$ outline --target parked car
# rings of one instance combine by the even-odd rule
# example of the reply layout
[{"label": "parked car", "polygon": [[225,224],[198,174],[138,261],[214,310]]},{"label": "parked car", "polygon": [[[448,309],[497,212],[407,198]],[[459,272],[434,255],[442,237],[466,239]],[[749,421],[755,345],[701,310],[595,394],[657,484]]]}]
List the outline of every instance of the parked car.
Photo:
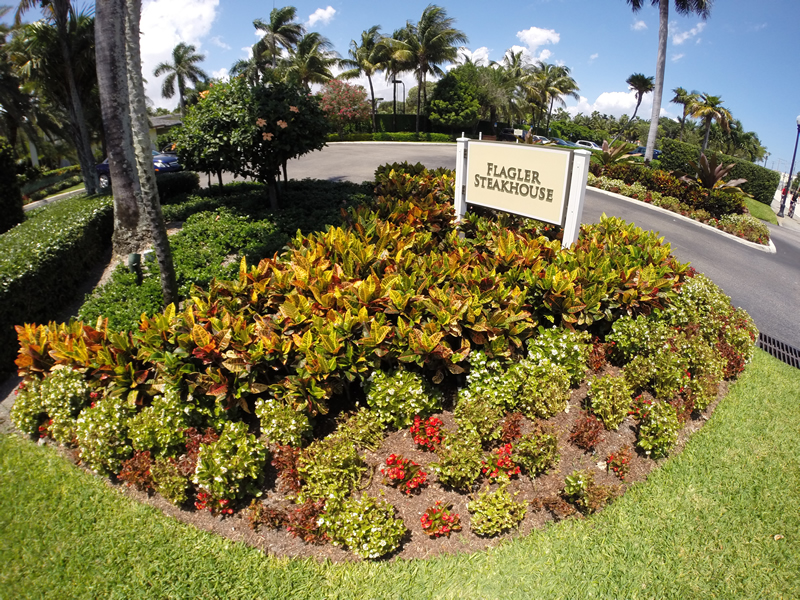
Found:
[{"label": "parked car", "polygon": [[594,142],[585,140],[577,140],[576,145],[587,148],[593,150],[602,150],[601,146]]},{"label": "parked car", "polygon": [[543,136],[533,135],[530,136],[534,144],[546,144],[551,143],[550,139],[547,138]]},{"label": "parked car", "polygon": [[[154,169],[156,173],[174,172],[183,170],[183,166],[179,162],[177,156],[173,154],[164,154],[156,151],[152,151]],[[100,188],[108,188],[110,185],[110,171],[108,161],[108,157],[101,163],[96,165],[96,169],[99,177]]]},{"label": "parked car", "polygon": [[552,138],[552,142],[559,146],[566,147],[577,148],[581,147],[576,144],[572,142],[569,142],[559,138]]},{"label": "parked car", "polygon": [[[644,156],[646,151],[646,147],[640,146],[635,149],[627,153],[630,155],[640,155]],[[662,151],[654,148],[653,153],[653,159],[658,159],[662,156]]]},{"label": "parked car", "polygon": [[514,132],[514,128],[504,128],[497,134],[496,139],[499,141],[517,141],[517,137]]}]

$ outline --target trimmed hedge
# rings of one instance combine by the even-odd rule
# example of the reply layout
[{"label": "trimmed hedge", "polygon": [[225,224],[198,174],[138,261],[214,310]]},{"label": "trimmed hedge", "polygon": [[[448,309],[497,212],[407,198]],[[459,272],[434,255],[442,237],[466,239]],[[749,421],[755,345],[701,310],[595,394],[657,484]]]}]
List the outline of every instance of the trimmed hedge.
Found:
[{"label": "trimmed hedge", "polygon": [[[722,163],[726,164],[735,163],[735,167],[729,174],[728,179],[745,178],[748,182],[740,186],[743,191],[751,195],[758,201],[770,206],[780,182],[780,174],[775,171],[757,165],[749,161],[724,154],[710,151],[708,155],[715,154]],[[663,153],[661,160],[661,167],[666,170],[690,172],[689,160],[697,161],[700,155],[699,148],[693,145],[666,138],[662,138],[661,142]]]},{"label": "trimmed hedge", "polygon": [[99,196],[92,197],[81,196],[61,201],[0,236],[0,373],[11,373],[18,348],[14,326],[29,322],[46,322],[54,317],[73,296],[78,286],[84,281],[87,269],[95,265],[110,243],[113,227],[112,202],[110,198]]},{"label": "trimmed hedge", "polygon": [[75,165],[44,172],[34,180],[30,180],[21,185],[21,189],[22,193],[29,196],[46,188],[50,187],[74,176],[80,176],[80,167]]},{"label": "trimmed hedge", "polygon": [[160,173],[156,175],[156,181],[161,204],[168,204],[172,203],[183,194],[191,193],[199,189],[199,177],[198,173],[190,171],[181,171],[183,172],[165,173]]},{"label": "trimmed hedge", "polygon": [[328,142],[345,141],[386,141],[409,142],[452,142],[453,138],[449,134],[435,133],[421,133],[418,135],[413,132],[379,132],[375,133],[362,133],[346,134],[342,136],[335,134],[328,134]]}]

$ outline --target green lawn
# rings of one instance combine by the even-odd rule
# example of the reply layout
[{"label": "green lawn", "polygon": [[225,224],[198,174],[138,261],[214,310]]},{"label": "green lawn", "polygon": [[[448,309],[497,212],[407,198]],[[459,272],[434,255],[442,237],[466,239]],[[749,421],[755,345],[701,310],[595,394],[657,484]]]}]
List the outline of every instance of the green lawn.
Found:
[{"label": "green lawn", "polygon": [[750,198],[745,198],[745,204],[752,216],[776,225],[778,224],[776,215],[770,206]]},{"label": "green lawn", "polygon": [[6,598],[568,598],[800,598],[800,446],[796,441],[800,423],[800,372],[760,352],[702,431],[696,434],[683,453],[596,517],[561,523],[490,551],[425,561],[368,562],[338,565],[268,558],[257,551],[192,529],[123,497],[100,480],[63,461],[55,452],[10,436],[0,436],[0,589]]}]

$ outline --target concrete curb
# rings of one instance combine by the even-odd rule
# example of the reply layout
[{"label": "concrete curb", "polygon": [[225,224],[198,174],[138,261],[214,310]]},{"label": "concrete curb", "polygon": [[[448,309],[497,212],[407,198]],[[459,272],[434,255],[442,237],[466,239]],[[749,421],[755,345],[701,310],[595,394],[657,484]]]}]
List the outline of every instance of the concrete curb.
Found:
[{"label": "concrete curb", "polygon": [[326,144],[340,144],[363,145],[369,144],[374,145],[396,145],[400,144],[409,145],[421,145],[419,144],[438,146],[445,146],[450,147],[456,145],[456,142],[450,142],[446,143],[442,142],[434,142],[420,141],[416,142],[394,141],[331,141]]},{"label": "concrete curb", "polygon": [[647,208],[675,218],[716,233],[736,242],[760,251],[770,253],[776,253],[776,248],[771,239],[768,245],[757,244],[728,233],[711,226],[694,220],[690,218],[657,206],[624,196],[623,195],[599,189],[592,186],[586,186],[594,192],[602,194]]}]

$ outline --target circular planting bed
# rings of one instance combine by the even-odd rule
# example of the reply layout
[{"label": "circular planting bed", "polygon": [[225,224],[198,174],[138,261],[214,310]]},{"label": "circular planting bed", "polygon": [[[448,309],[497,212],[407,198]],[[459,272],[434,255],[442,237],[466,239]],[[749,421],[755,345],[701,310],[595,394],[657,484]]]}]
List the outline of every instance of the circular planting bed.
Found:
[{"label": "circular planting bed", "polygon": [[585,228],[572,250],[561,249],[552,229],[528,221],[474,214],[458,225],[453,221],[451,174],[381,170],[373,202],[350,210],[342,227],[295,239],[283,255],[242,270],[237,281],[217,281],[180,308],[142,319],[137,332],[117,332],[80,323],[22,328],[18,366],[26,377],[11,414],[16,426],[26,434],[64,444],[76,461],[172,516],[275,554],[345,560],[357,558],[417,558],[483,549],[552,521],[590,515],[641,480],[706,420],[728,385],[752,355],[756,333],[752,320],[710,281],[674,259],[661,239],[614,218]]}]

